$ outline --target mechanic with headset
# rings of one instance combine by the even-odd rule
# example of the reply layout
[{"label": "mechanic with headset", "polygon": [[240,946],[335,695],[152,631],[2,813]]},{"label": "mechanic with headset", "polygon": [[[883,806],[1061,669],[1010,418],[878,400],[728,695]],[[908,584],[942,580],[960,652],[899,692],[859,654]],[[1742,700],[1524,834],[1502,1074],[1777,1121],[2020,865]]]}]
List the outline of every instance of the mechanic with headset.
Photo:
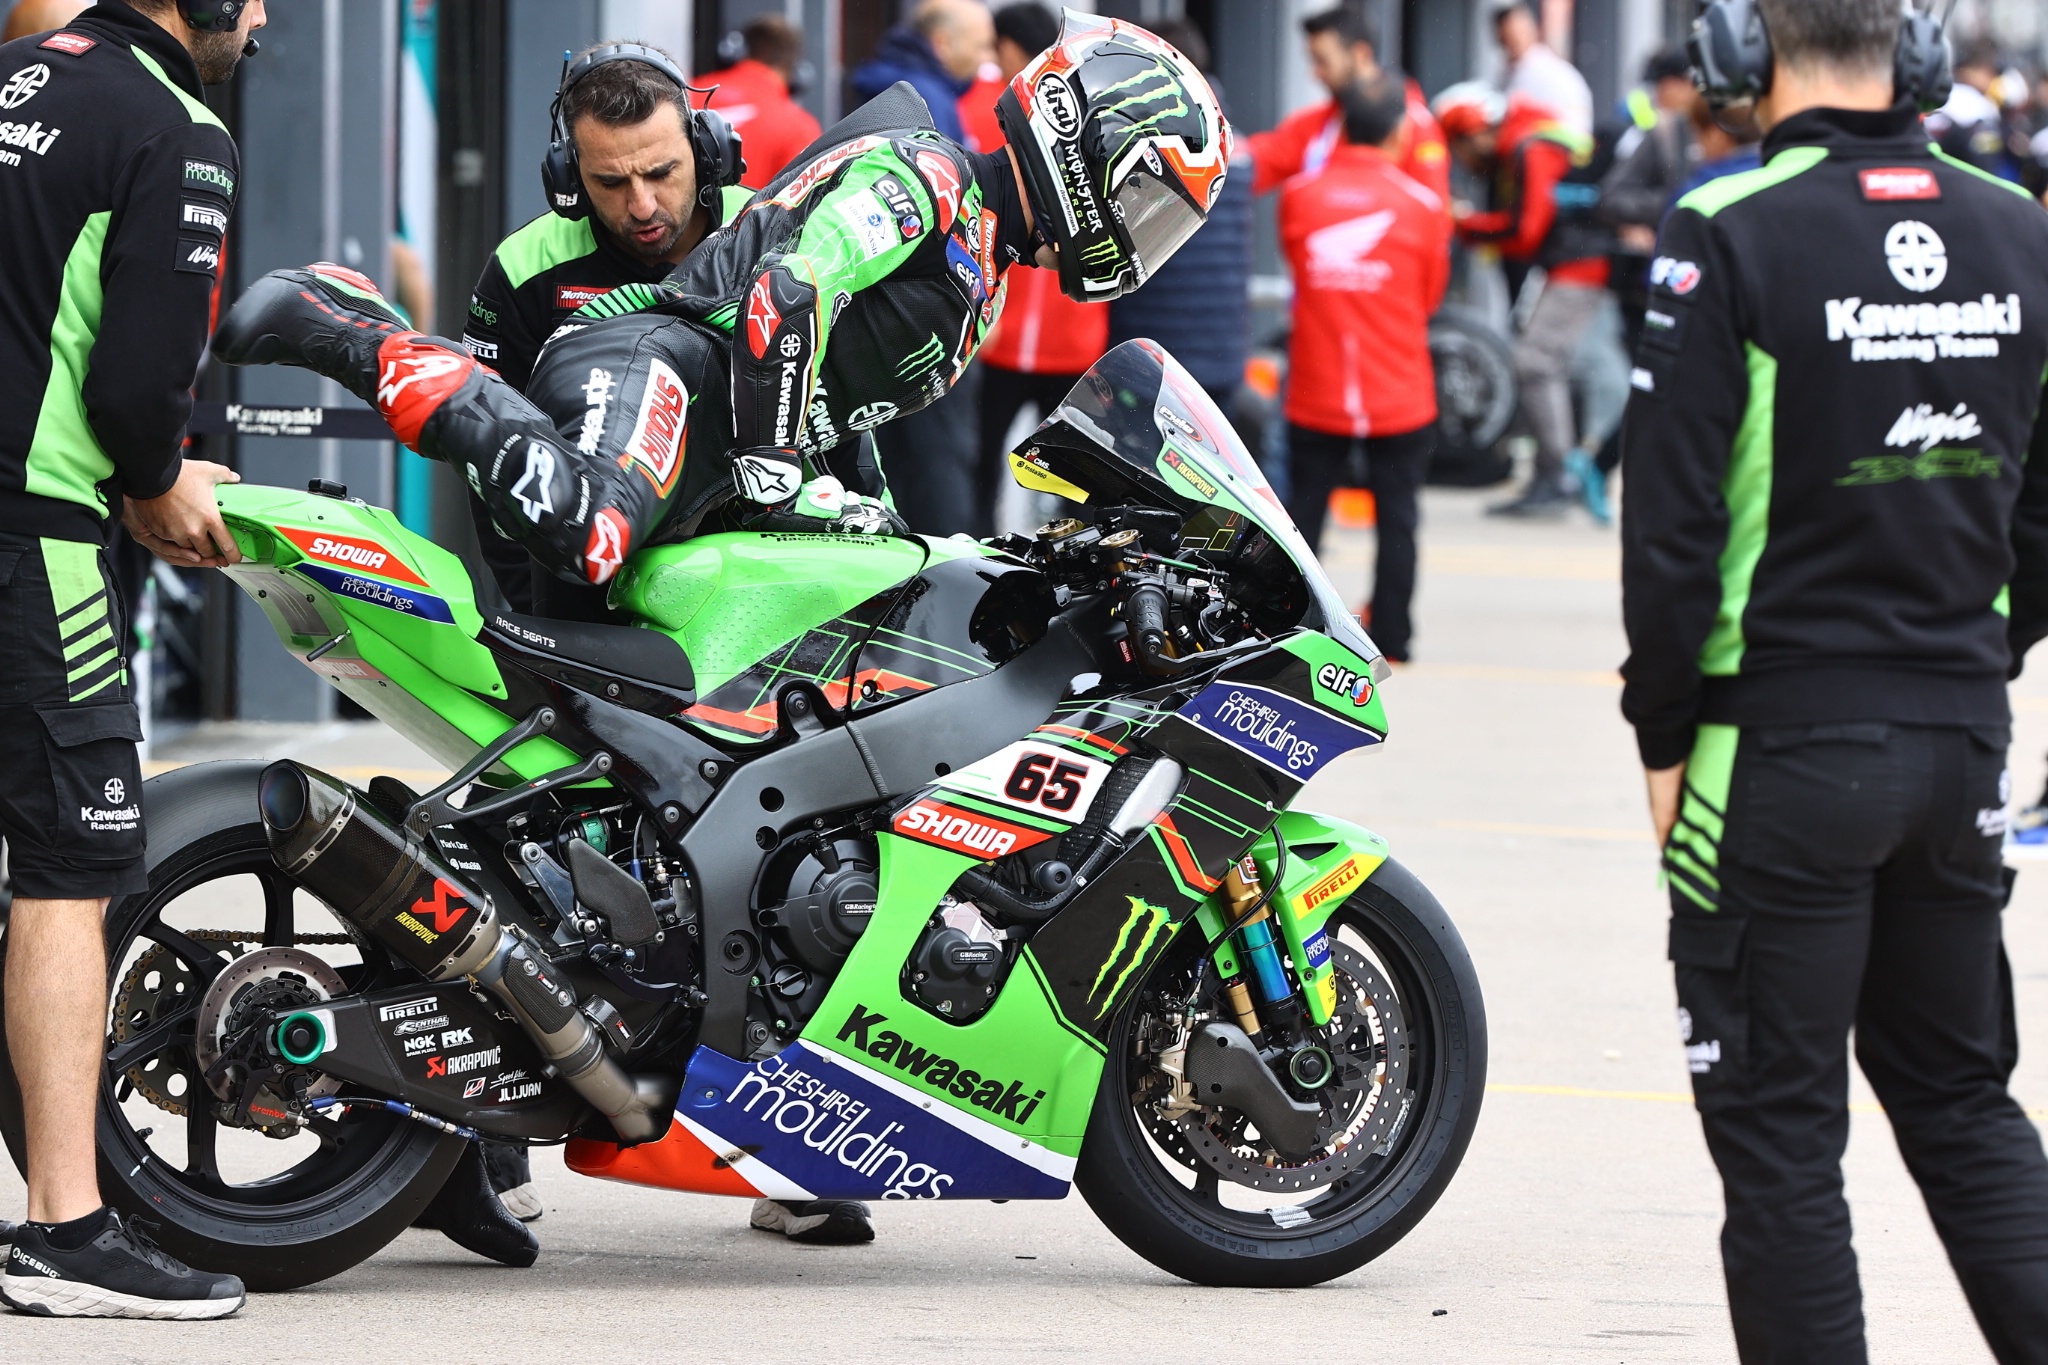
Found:
[{"label": "mechanic with headset", "polygon": [[36,1315],[199,1319],[231,1315],[245,1300],[240,1279],[189,1268],[157,1249],[99,1196],[95,1135],[108,1007],[102,920],[110,898],[146,890],[136,707],[130,693],[128,611],[106,553],[116,518],[143,544],[176,565],[223,565],[239,558],[212,493],[232,472],[181,453],[239,171],[236,145],[202,99],[203,87],[228,81],[266,20],[263,0],[132,0],[98,5],[59,30],[0,46],[0,416],[0,638],[8,647],[0,695],[0,827],[8,846],[15,891],[6,938],[6,1038],[25,1118],[29,1221],[15,1229],[0,1280],[0,1300]]},{"label": "mechanic with headset", "polygon": [[2002,948],[2008,677],[2048,629],[2048,430],[2041,387],[2048,358],[2048,216],[2024,194],[1931,148],[1919,112],[1941,105],[1951,81],[1939,26],[1891,0],[1712,0],[1693,27],[1694,78],[1714,105],[1753,104],[1765,164],[1685,195],[1661,232],[1623,435],[1624,714],[1635,727],[1670,891],[1679,1027],[1708,1147],[1724,1181],[1723,1261],[1735,1338],[1744,1361],[1863,1362],[1862,1304],[1840,1163],[1846,1142],[1849,1035],[1992,1352],[2003,1362],[2048,1360],[2048,1167],[2038,1134],[2007,1088],[2018,1050],[2010,969]]},{"label": "mechanic with headset", "polygon": [[[656,284],[752,196],[738,185],[743,166],[740,143],[720,113],[690,107],[687,80],[668,53],[639,43],[605,42],[586,49],[568,62],[550,111],[551,141],[542,173],[550,210],[512,233],[497,247],[475,284],[462,338],[472,354],[523,394],[544,341],[579,308],[625,284]],[[534,586],[526,550],[496,530],[479,496],[469,501],[484,556],[509,605],[521,613],[533,610]]]}]

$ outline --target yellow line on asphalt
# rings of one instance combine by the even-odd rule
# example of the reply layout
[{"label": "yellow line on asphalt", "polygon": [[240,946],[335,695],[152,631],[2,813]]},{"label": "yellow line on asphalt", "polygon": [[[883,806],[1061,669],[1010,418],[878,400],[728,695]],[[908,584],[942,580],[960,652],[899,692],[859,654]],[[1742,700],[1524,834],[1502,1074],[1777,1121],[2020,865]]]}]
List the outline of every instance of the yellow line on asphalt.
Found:
[{"label": "yellow line on asphalt", "polygon": [[[1683,1092],[1668,1092],[1612,1090],[1569,1086],[1490,1083],[1485,1088],[1490,1092],[1560,1097],[1662,1103],[1693,1104],[1693,1094]],[[1875,1104],[1850,1104],[1852,1113],[1883,1113],[1882,1106]],[[2025,1109],[2028,1118],[2037,1121],[2048,1120],[2048,1108]]]},{"label": "yellow line on asphalt", "polygon": [[1649,830],[1538,824],[1442,818],[1434,822],[1438,828],[1463,832],[1486,833],[1525,837],[1579,839],[1636,842],[1651,841],[1653,837]]}]

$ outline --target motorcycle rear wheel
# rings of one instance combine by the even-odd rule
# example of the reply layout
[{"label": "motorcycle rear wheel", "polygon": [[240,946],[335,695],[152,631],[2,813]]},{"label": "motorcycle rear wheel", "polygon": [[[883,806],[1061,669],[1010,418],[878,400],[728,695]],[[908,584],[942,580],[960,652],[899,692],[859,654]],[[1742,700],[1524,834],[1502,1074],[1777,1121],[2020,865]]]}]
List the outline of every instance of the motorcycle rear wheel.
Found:
[{"label": "motorcycle rear wheel", "polygon": [[[207,885],[252,878],[262,892],[262,946],[284,946],[341,928],[339,919],[290,885],[272,862],[254,798],[261,763],[217,763],[178,770],[147,782],[149,890],[113,901],[105,922],[111,992],[132,991],[134,972],[171,983],[151,996],[147,1013],[129,1021],[126,1040],[110,1035],[100,1087],[97,1128],[100,1191],[109,1204],[152,1225],[151,1237],[188,1264],[237,1275],[254,1291],[286,1290],[330,1278],[367,1258],[403,1231],[446,1182],[465,1142],[367,1105],[316,1118],[309,1129],[319,1146],[288,1166],[239,1180],[233,1157],[253,1157],[260,1166],[279,1166],[306,1146],[277,1147],[215,1120],[191,1041],[205,984],[230,956],[167,921],[165,912],[182,897],[181,919],[207,906]],[[24,1120],[11,1057],[0,1032],[0,1130],[17,1167],[25,1170]],[[352,990],[379,984],[394,970],[378,953],[348,946],[362,961],[339,968]],[[156,1114],[134,1100],[138,1076],[148,1091],[183,1106],[184,1115]],[[149,1140],[172,1123],[183,1127],[182,1161]]]},{"label": "motorcycle rear wheel", "polygon": [[[1437,899],[1406,869],[1390,861],[1332,917],[1327,928],[1342,961],[1348,951],[1394,993],[1389,1008],[1401,1018],[1405,1065],[1388,1068],[1404,1078],[1400,1090],[1381,1093],[1379,1103],[1408,1105],[1378,1148],[1353,1169],[1319,1184],[1305,1179],[1290,1205],[1225,1181],[1205,1162],[1160,1146],[1158,1121],[1147,1116],[1157,1072],[1142,1058],[1134,1027],[1192,966],[1192,951],[1169,952],[1121,1012],[1108,1039],[1108,1056],[1074,1181],[1096,1215],[1126,1246],[1162,1270],[1196,1283],[1227,1287],[1292,1288],[1313,1285],[1350,1273],[1395,1245],[1426,1215],[1453,1178],[1477,1122],[1486,1071],[1486,1029],[1480,988],[1460,935]],[[1284,1166],[1270,1188],[1289,1188]],[[1189,931],[1182,943],[1198,947],[1200,938]]]}]

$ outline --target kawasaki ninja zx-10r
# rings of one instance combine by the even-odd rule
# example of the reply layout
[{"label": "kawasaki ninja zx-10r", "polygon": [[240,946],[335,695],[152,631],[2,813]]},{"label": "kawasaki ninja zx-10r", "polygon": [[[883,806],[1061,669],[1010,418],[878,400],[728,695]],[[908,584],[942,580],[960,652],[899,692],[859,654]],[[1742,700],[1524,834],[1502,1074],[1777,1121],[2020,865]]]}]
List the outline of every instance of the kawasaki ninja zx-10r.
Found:
[{"label": "kawasaki ninja zx-10r", "polygon": [[[1133,341],[1105,355],[1011,461],[1022,483],[1085,504],[1090,516],[998,542],[736,532],[642,550],[619,574],[610,598],[632,627],[480,616],[460,562],[360,501],[247,486],[219,490],[245,562],[229,571],[305,664],[457,771],[424,794],[382,775],[361,788],[288,760],[189,766],[148,784],[150,890],[109,910],[111,1022],[99,1115],[100,1185],[114,1205],[158,1221],[168,1250],[262,1290],[334,1276],[398,1235],[437,1191],[468,1140],[561,1143],[577,1172],[671,1189],[790,1199],[1058,1199],[1074,1183],[1113,1233],[1156,1266],[1204,1284],[1302,1286],[1355,1270],[1413,1228],[1447,1186],[1475,1126],[1486,1066],[1483,1009],[1469,958],[1444,908],[1365,828],[1288,806],[1315,772],[1385,737],[1381,661],[1204,391],[1156,345]],[[22,1117],[8,1071],[0,1122],[19,1161]]]}]

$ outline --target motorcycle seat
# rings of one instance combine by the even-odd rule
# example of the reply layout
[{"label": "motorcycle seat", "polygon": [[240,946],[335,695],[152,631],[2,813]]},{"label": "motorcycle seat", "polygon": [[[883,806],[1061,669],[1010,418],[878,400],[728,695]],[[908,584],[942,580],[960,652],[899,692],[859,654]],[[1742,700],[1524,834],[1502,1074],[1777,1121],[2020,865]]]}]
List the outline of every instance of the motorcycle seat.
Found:
[{"label": "motorcycle seat", "polygon": [[491,614],[484,633],[528,658],[538,657],[590,673],[648,685],[665,692],[694,697],[694,670],[683,648],[673,637],[655,629],[535,617],[503,611]]}]

